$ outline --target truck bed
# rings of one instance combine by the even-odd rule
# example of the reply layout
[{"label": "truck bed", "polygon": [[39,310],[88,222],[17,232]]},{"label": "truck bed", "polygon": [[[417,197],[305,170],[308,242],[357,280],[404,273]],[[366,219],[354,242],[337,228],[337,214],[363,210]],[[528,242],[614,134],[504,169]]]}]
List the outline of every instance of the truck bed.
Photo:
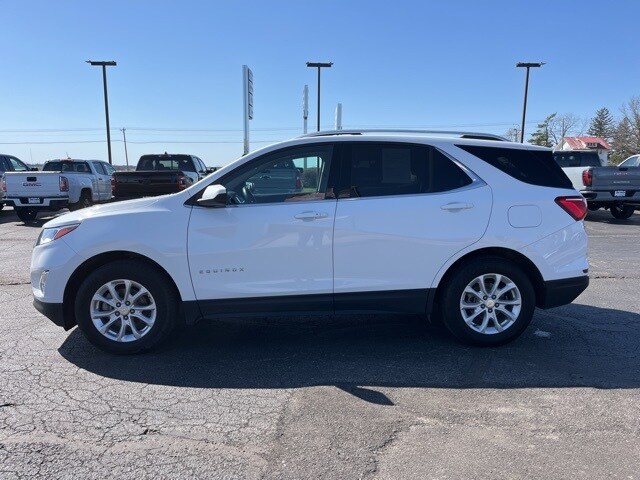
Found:
[{"label": "truck bed", "polygon": [[155,171],[150,171],[117,172],[113,174],[113,196],[117,199],[138,198],[148,196],[155,196],[173,193],[183,190],[186,186],[186,178],[183,172],[178,170],[162,171]]}]

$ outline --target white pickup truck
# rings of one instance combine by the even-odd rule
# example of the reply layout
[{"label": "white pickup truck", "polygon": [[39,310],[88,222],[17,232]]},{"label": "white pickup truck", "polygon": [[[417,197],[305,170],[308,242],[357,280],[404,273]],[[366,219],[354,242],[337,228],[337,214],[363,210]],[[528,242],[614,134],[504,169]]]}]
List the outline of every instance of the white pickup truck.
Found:
[{"label": "white pickup truck", "polygon": [[45,163],[42,171],[18,172],[7,172],[4,176],[2,182],[2,188],[5,195],[5,203],[13,206],[18,217],[25,222],[33,221],[39,211],[56,211],[66,208],[73,210],[90,206],[95,203],[106,202],[112,199],[111,182],[112,175],[115,170],[111,165],[105,162],[96,160],[52,160]]}]

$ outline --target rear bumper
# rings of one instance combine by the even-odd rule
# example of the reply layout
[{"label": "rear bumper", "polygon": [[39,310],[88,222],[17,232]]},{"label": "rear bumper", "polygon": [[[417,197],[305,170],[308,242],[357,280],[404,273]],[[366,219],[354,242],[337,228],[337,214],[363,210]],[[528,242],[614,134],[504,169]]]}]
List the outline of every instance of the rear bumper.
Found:
[{"label": "rear bumper", "polygon": [[625,196],[615,196],[615,190],[595,191],[584,190],[580,192],[590,204],[598,204],[604,206],[628,204],[640,205],[640,190],[629,190],[622,187],[618,191],[625,191]]},{"label": "rear bumper", "polygon": [[589,284],[589,277],[585,274],[584,276],[548,281],[544,282],[542,297],[538,302],[537,306],[544,309],[555,307],[571,303],[576,298],[586,289]]},{"label": "rear bumper", "polygon": [[69,197],[54,197],[56,198],[38,197],[41,203],[33,204],[29,203],[28,197],[7,197],[1,200],[7,204],[7,205],[19,208],[28,208],[36,210],[57,210],[68,207],[69,202]]},{"label": "rear bumper", "polygon": [[71,329],[75,324],[73,321],[65,321],[63,305],[62,303],[45,303],[34,297],[33,305],[39,312],[51,320],[54,324],[67,330]]}]

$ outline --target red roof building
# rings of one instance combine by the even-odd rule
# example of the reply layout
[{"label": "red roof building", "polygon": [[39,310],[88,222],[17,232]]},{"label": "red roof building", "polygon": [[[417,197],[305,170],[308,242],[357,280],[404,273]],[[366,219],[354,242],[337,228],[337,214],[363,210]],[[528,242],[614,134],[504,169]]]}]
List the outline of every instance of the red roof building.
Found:
[{"label": "red roof building", "polygon": [[597,152],[600,158],[602,165],[608,165],[608,154],[611,147],[607,141],[600,137],[590,136],[577,136],[575,137],[564,137],[558,146],[557,150],[593,150]]}]

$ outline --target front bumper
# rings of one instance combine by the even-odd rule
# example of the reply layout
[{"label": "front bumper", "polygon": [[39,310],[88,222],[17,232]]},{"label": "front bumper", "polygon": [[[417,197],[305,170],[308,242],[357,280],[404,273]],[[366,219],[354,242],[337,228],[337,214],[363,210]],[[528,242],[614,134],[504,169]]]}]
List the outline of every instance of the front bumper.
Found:
[{"label": "front bumper", "polygon": [[33,305],[39,312],[51,320],[54,324],[63,328],[68,331],[75,326],[75,322],[65,320],[64,309],[62,303],[49,303],[43,302],[36,298],[34,298]]},{"label": "front bumper", "polygon": [[545,281],[542,294],[542,298],[538,299],[537,306],[544,309],[552,308],[570,303],[582,293],[586,289],[589,284],[589,277],[586,275],[583,276],[556,280]]}]

